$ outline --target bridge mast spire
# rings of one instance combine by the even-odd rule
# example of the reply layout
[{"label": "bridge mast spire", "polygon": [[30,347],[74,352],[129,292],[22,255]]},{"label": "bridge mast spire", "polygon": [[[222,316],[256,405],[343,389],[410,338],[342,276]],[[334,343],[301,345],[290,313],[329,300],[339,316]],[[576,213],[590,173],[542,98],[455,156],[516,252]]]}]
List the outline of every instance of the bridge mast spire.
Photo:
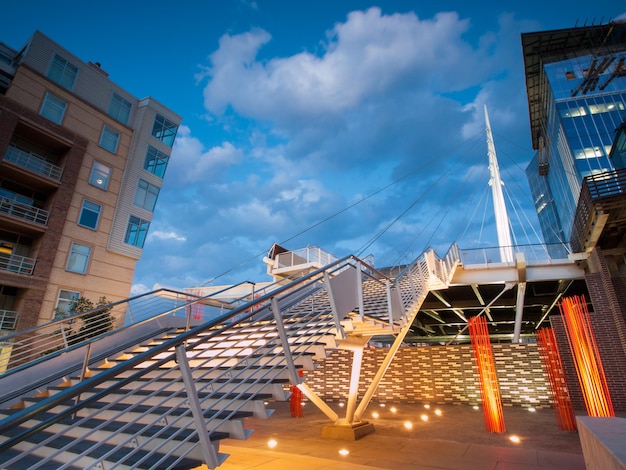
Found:
[{"label": "bridge mast spire", "polygon": [[503,183],[500,177],[500,173],[494,144],[486,104],[484,106],[489,162],[490,177],[489,184],[491,186],[493,199],[498,241],[500,252],[501,262],[513,262],[513,251],[508,216],[506,208],[502,189]]}]

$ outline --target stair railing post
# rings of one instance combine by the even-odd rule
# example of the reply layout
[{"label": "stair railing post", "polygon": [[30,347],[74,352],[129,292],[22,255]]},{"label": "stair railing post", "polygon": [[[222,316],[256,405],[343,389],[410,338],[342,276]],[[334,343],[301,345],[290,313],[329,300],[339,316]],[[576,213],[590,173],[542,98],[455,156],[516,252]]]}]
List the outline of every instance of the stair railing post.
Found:
[{"label": "stair railing post", "polygon": [[286,363],[288,368],[292,384],[297,385],[300,383],[300,378],[298,373],[292,356],[290,347],[285,328],[283,323],[279,305],[276,297],[271,297],[271,306],[280,340],[282,345]]},{"label": "stair railing post", "polygon": [[134,316],[130,303],[131,302],[128,302],[127,307],[127,315],[130,321],[131,326],[132,325],[135,323]]},{"label": "stair railing post", "polygon": [[[90,359],[92,344],[90,341],[87,345],[87,349],[83,363],[79,380],[81,382],[84,380],[88,370],[88,366]],[[77,394],[74,400],[75,407],[79,402],[82,394]],[[72,419],[74,419],[78,416],[76,411],[73,415]]]},{"label": "stair railing post", "polygon": [[329,274],[325,270],[324,275],[324,281],[328,295],[329,300],[337,333],[341,337],[339,338],[345,339],[346,335],[341,324],[334,297],[332,289],[330,283],[330,278]]},{"label": "stair railing post", "polygon": [[357,294],[358,298],[359,308],[360,317],[361,321],[364,321],[364,312],[365,308],[364,305],[362,279],[362,264],[357,261]]},{"label": "stair railing post", "polygon": [[298,387],[309,400],[332,421],[336,421],[338,418],[337,414],[314,392],[302,381],[297,371],[292,357],[287,335],[284,326],[278,302],[276,297],[272,297],[271,302],[271,308],[275,319],[280,340],[283,348],[291,382]]},{"label": "stair railing post", "polygon": [[388,311],[388,318],[389,326],[393,331],[393,310],[391,294],[391,288],[390,283],[388,278],[385,282],[386,291],[386,295]]},{"label": "stair railing post", "polygon": [[192,374],[186,353],[186,346],[182,343],[175,347],[177,361],[179,366],[183,382],[186,388],[186,392],[199,440],[206,465],[211,469],[217,468],[220,464],[216,450],[211,441],[207,430],[203,411],[200,403]]}]

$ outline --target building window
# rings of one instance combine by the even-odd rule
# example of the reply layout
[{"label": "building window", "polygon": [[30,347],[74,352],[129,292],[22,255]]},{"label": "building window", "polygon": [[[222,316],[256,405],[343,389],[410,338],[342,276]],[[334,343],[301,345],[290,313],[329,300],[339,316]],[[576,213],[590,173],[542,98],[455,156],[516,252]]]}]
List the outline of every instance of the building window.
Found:
[{"label": "building window", "polygon": [[113,93],[109,106],[107,113],[112,117],[117,120],[125,124],[129,123],[128,122],[132,105],[131,102],[125,99],[119,95],[115,93]]},{"label": "building window", "polygon": [[149,145],[148,148],[144,164],[144,169],[152,173],[160,178],[163,178],[166,170],[169,159],[169,156]]},{"label": "building window", "polygon": [[86,273],[89,260],[91,252],[91,248],[90,246],[77,243],[73,242],[71,246],[70,252],[65,270],[77,273],[84,274]]},{"label": "building window", "polygon": [[126,233],[125,238],[125,243],[135,246],[139,248],[143,248],[143,247],[148,230],[149,226],[149,221],[144,220],[134,216],[130,216],[129,222]]},{"label": "building window", "polygon": [[624,107],[623,103],[619,102],[611,102],[608,103],[589,104],[589,109],[591,114],[596,114],[609,112],[614,111],[623,111]]},{"label": "building window", "polygon": [[70,311],[75,303],[80,297],[80,292],[66,290],[60,289],[57,301],[57,305],[54,312],[54,319],[63,318],[69,315]]},{"label": "building window", "polygon": [[78,71],[77,67],[72,64],[55,53],[54,58],[47,75],[49,79],[69,90],[73,88]]},{"label": "building window", "polygon": [[41,116],[42,116],[58,124],[61,124],[67,107],[67,103],[55,96],[50,93],[46,93],[46,95],[40,112]]},{"label": "building window", "polygon": [[111,174],[111,168],[96,161],[93,166],[89,181],[90,184],[100,188],[101,189],[106,191],[107,190]]},{"label": "building window", "polygon": [[83,202],[78,224],[84,227],[91,229],[96,230],[102,208],[100,205],[87,200],[83,200]]},{"label": "building window", "polygon": [[173,145],[176,135],[178,126],[157,113],[153,126],[152,135],[170,147]]},{"label": "building window", "polygon": [[120,137],[120,133],[104,124],[101,136],[99,146],[113,153],[116,153]]},{"label": "building window", "polygon": [[134,201],[134,204],[152,212],[154,209],[159,192],[159,187],[151,184],[141,179],[140,178]]}]

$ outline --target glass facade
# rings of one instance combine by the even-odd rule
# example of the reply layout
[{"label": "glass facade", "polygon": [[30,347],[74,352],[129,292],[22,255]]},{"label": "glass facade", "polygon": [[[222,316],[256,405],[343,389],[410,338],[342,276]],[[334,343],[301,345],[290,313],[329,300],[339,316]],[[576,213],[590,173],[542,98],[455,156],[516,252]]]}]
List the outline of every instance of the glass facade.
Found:
[{"label": "glass facade", "polygon": [[541,60],[542,107],[536,125],[541,131],[547,157],[547,171],[539,172],[539,151],[526,170],[545,242],[568,244],[583,177],[614,170],[613,160],[609,156],[616,130],[626,117],[626,76],[621,72],[626,54],[626,42],[616,47],[613,43],[610,49],[595,48],[592,55],[589,48],[581,44],[580,48],[570,47],[566,54],[547,54]]}]

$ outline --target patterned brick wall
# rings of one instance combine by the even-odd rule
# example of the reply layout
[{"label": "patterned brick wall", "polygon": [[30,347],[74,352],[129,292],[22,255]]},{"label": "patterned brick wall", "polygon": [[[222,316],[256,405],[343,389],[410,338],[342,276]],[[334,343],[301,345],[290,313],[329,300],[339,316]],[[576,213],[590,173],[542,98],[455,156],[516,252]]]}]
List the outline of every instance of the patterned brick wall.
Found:
[{"label": "patterned brick wall", "polygon": [[[384,377],[373,399],[377,401],[396,401],[412,403],[452,404],[477,404],[481,401],[477,371],[470,344],[449,346],[409,347],[400,349]],[[548,383],[543,371],[537,345],[533,343],[492,345],[503,404],[507,406],[550,406]],[[331,353],[316,370],[307,374],[307,384],[327,400],[345,400],[348,388],[352,355],[349,351],[338,350]],[[362,367],[359,395],[362,396],[385,356],[387,349],[365,350]]]}]

